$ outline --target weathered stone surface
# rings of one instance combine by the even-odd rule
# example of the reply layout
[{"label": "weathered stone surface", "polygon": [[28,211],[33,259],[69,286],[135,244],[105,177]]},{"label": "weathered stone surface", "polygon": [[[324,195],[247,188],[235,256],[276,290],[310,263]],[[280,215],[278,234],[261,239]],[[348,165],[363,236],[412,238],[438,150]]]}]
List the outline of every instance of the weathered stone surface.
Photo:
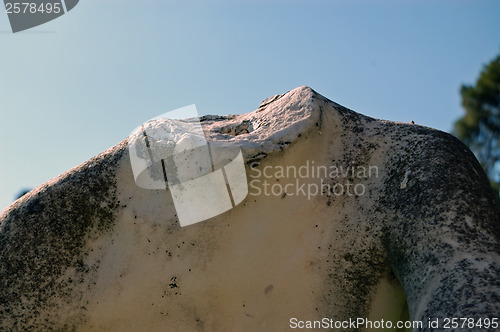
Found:
[{"label": "weathered stone surface", "polygon": [[[202,123],[208,140],[237,142],[244,152],[250,184],[250,195],[238,207],[207,221],[181,228],[168,190],[144,190],[134,185],[126,141],[25,195],[6,209],[0,217],[0,330],[11,331],[281,331],[290,329],[290,318],[317,320],[327,317],[338,320],[362,317],[397,321],[405,318],[405,292],[411,319],[423,321],[426,331],[428,319],[451,317],[493,318],[500,316],[500,226],[498,214],[486,177],[472,153],[454,137],[439,131],[416,125],[376,120],[351,111],[325,98],[304,86],[286,94],[269,98],[254,112],[241,115],[204,117]],[[328,176],[284,176],[279,169],[328,166]],[[320,192],[309,197],[296,190],[299,184],[320,186]],[[288,190],[278,195],[264,195],[262,181]],[[368,170],[375,166],[369,176],[354,173],[336,176],[330,170]],[[346,183],[363,188],[365,192],[351,195],[345,192]],[[344,185],[343,195],[338,192],[338,184]]]}]

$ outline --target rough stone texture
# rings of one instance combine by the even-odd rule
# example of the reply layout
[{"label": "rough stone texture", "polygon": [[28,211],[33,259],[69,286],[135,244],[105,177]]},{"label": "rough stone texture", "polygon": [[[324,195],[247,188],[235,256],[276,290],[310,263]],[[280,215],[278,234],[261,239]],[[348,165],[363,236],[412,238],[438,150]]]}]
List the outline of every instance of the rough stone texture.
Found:
[{"label": "rough stone texture", "polygon": [[[7,208],[0,217],[0,330],[11,331],[288,331],[290,318],[317,320],[326,317],[338,320],[361,317],[396,321],[409,318],[423,321],[426,331],[428,319],[451,317],[493,318],[500,316],[500,226],[498,213],[485,175],[471,152],[455,138],[443,132],[416,125],[376,120],[351,111],[323,97],[306,86],[269,98],[254,112],[242,115],[202,117],[202,124],[208,140],[236,142],[241,146],[245,157],[250,184],[250,195],[237,207],[208,221],[181,228],[168,190],[146,190],[138,188],[133,181],[126,141],[27,194]],[[276,173],[278,167],[303,166],[307,164],[363,169],[377,166],[377,176],[354,175],[300,178]],[[335,194],[334,185],[347,182],[366,188],[362,195]],[[265,196],[256,179],[292,189],[279,195]],[[294,192],[296,181],[306,185],[322,183],[321,191],[309,197]]]},{"label": "rough stone texture", "polygon": [[87,241],[109,231],[114,227],[116,219],[116,187],[115,170],[126,145],[121,144],[73,169],[25,195],[7,208],[1,215],[0,242],[0,324],[3,330],[14,330],[27,331],[60,329],[65,330],[69,328],[68,322],[61,320],[60,314],[62,310],[73,320],[70,324],[78,323],[82,316],[80,312],[85,306],[73,295],[73,289],[91,287],[90,281],[94,279],[97,266],[90,266],[85,261],[88,254]]}]

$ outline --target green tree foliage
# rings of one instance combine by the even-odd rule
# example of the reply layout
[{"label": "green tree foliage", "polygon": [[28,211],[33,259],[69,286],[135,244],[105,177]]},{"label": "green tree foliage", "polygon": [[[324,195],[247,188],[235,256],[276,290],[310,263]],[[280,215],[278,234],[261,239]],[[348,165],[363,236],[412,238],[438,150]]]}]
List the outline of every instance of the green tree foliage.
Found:
[{"label": "green tree foliage", "polygon": [[467,145],[472,150],[483,167],[489,178],[493,188],[497,195],[497,202],[499,198],[500,190],[500,55],[483,68],[475,86],[463,85],[460,90],[463,106],[466,114],[455,123],[453,133]]}]

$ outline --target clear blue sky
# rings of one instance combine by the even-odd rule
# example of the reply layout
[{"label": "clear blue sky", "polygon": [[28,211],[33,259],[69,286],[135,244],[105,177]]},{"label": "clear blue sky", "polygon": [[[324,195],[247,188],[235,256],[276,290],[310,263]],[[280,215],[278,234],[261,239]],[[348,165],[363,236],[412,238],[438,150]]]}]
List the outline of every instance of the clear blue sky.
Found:
[{"label": "clear blue sky", "polygon": [[461,83],[474,83],[483,65],[500,53],[500,1],[424,0],[343,1],[285,0],[256,1],[80,0],[79,4],[67,14],[51,22],[21,33],[12,34],[5,12],[0,12],[0,209],[4,209],[21,189],[35,187],[112,146],[123,139],[141,123],[164,112],[194,103],[202,114],[247,113],[257,108],[261,100],[305,84],[329,98],[358,112],[378,118],[417,123],[447,131],[462,113],[458,91]]}]

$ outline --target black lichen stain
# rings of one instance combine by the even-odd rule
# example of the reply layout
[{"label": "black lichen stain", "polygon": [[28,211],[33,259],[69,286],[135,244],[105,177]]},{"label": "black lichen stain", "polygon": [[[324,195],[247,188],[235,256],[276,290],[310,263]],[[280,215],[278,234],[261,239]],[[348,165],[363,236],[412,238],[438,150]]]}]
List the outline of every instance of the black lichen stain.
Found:
[{"label": "black lichen stain", "polygon": [[171,289],[176,288],[178,288],[178,286],[176,282],[177,278],[175,276],[171,278],[170,281],[169,286]]},{"label": "black lichen stain", "polygon": [[[488,181],[478,162],[468,148],[451,135],[431,129],[409,125],[399,125],[399,130],[392,131],[391,138],[399,151],[388,158],[386,166],[387,176],[384,183],[385,191],[378,201],[380,209],[388,217],[384,232],[389,262],[404,287],[412,311],[411,303],[418,303],[429,287],[428,280],[432,280],[434,289],[423,315],[414,319],[433,316],[476,317],[487,315],[498,315],[498,309],[487,305],[478,306],[479,303],[498,303],[498,282],[487,281],[490,273],[498,279],[500,267],[494,262],[485,262],[489,267],[484,271],[470,266],[469,261],[455,262],[458,253],[468,253],[471,257],[489,253],[500,254],[500,222]],[[400,185],[408,173],[406,186]],[[466,221],[466,217],[473,221],[472,228]]]},{"label": "black lichen stain", "polygon": [[[50,183],[38,188],[11,205],[0,218],[0,331],[73,331],[76,325],[84,321],[85,302],[80,304],[74,297],[83,298],[82,290],[91,288],[94,283],[92,274],[97,270],[97,265],[88,266],[85,262],[85,257],[89,254],[83,249],[87,241],[96,238],[112,229],[115,221],[116,205],[116,169],[126,147],[126,141],[117,146],[62,175]],[[65,324],[59,315],[61,311],[72,312],[73,320],[70,325]]]},{"label": "black lichen stain", "polygon": [[[344,246],[340,247],[333,242],[317,248],[322,252],[327,254],[317,266],[324,272],[324,289],[318,295],[318,302],[323,304],[315,310],[321,315],[339,320],[347,320],[351,317],[368,317],[373,291],[383,277],[387,277],[391,273],[387,258],[387,253],[382,240],[382,227],[383,219],[374,211],[375,207],[362,205],[376,196],[381,188],[373,188],[379,181],[378,176],[359,176],[357,172],[349,172],[340,178],[325,179],[325,183],[330,184],[330,191],[321,192],[327,207],[332,209],[331,221],[337,224],[333,238],[346,242]],[[324,108],[323,118],[334,116],[340,124],[339,130],[332,139],[338,139],[329,150],[328,155],[333,165],[347,169],[367,169],[371,166],[376,165],[377,156],[384,147],[372,128],[373,119],[363,116],[330,101],[320,96],[323,101],[330,104]],[[360,183],[368,189],[361,203],[358,195],[334,195],[331,188],[340,181],[348,181],[353,185]],[[351,211],[348,215],[337,215],[344,209]],[[340,144],[342,153],[339,155],[337,148]],[[326,134],[328,129],[324,128]]]},{"label": "black lichen stain", "polygon": [[[497,262],[485,259],[479,263],[471,264],[470,260],[446,266],[457,253],[467,253],[476,259],[483,254],[499,255],[500,231],[500,221],[486,176],[474,156],[459,140],[448,134],[425,127],[374,120],[355,113],[338,105],[333,104],[341,127],[340,138],[343,150],[340,159],[331,160],[335,165],[347,167],[354,165],[377,165],[381,169],[380,179],[373,182],[373,186],[367,181],[367,196],[352,200],[326,194],[325,204],[337,209],[354,205],[360,217],[358,221],[354,215],[347,216],[342,222],[345,230],[337,233],[342,238],[347,238],[352,234],[358,234],[358,238],[347,248],[329,250],[326,262],[328,277],[324,299],[327,307],[335,301],[348,304],[339,310],[325,311],[325,315],[336,315],[339,320],[354,315],[362,316],[366,314],[370,291],[377,283],[381,276],[392,276],[401,282],[405,290],[411,311],[422,295],[428,293],[429,287],[436,287],[434,296],[419,319],[436,315],[460,317],[499,316],[498,306],[485,303],[500,303],[498,295],[500,268]],[[341,283],[343,291],[341,295],[331,293],[329,283],[333,288]],[[374,164],[371,157],[375,154],[379,156],[379,164]],[[408,179],[404,187],[401,183],[408,171]],[[369,239],[362,240],[363,234],[369,234]],[[360,179],[348,178],[354,183]],[[426,280],[431,280],[434,284],[430,286]]]}]

